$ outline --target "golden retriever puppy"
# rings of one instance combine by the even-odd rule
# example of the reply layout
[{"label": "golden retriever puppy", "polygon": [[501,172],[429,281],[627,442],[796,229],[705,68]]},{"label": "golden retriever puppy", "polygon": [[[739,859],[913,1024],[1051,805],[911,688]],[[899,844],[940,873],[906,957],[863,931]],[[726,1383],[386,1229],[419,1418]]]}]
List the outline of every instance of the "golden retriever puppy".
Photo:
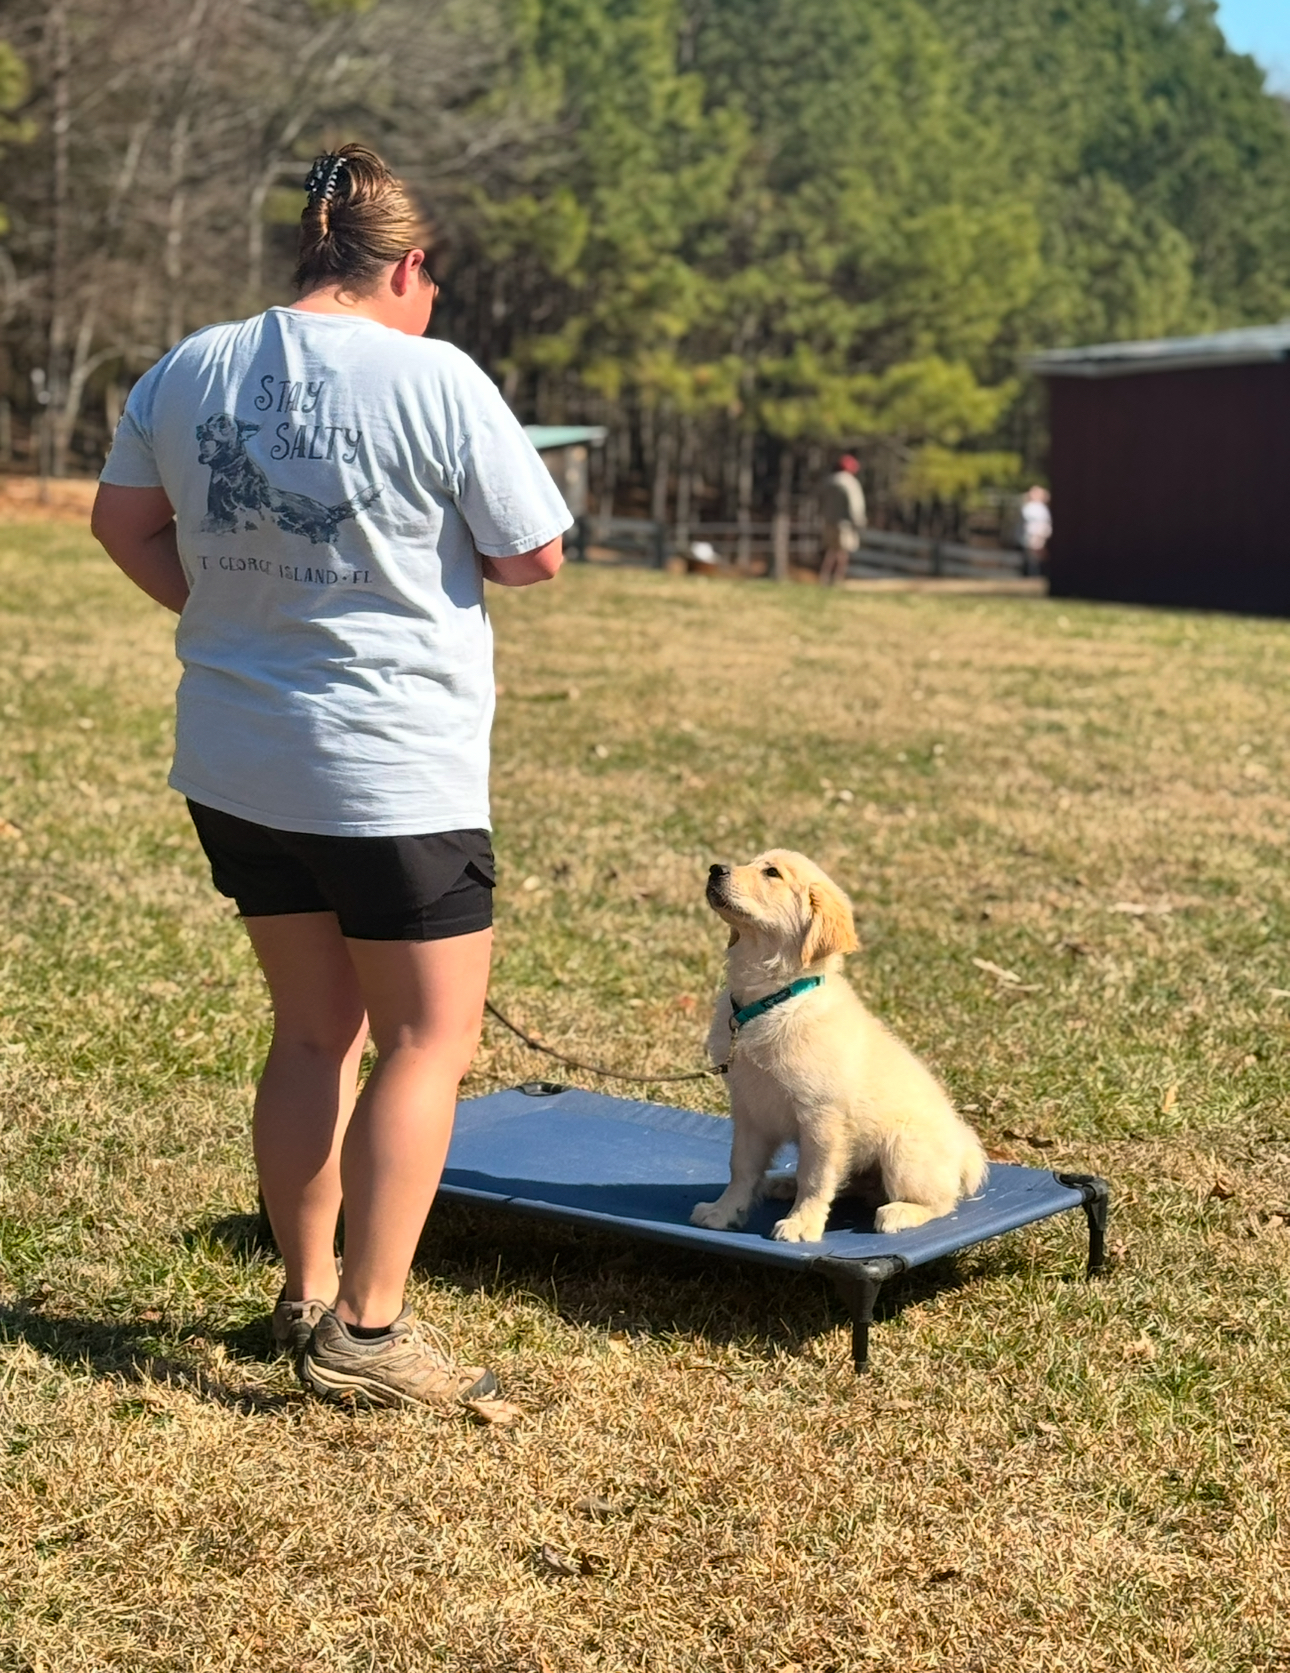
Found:
[{"label": "golden retriever puppy", "polygon": [[945,1091],[925,1066],[868,1011],[841,974],[843,955],[858,948],[850,902],[815,864],[796,852],[774,849],[741,866],[712,865],[706,891],[708,903],[732,929],[727,958],[729,985],[719,998],[708,1045],[714,1063],[728,1061],[733,1133],[730,1183],[717,1201],[696,1205],[690,1221],[710,1229],[738,1228],[766,1190],[766,1171],[778,1147],[791,1140],[799,1146],[795,1202],[771,1234],[782,1242],[820,1240],[835,1197],[881,1185],[875,1227],[892,1234],[951,1212],[959,1200],[981,1188],[989,1166],[978,1138],[956,1113]]}]

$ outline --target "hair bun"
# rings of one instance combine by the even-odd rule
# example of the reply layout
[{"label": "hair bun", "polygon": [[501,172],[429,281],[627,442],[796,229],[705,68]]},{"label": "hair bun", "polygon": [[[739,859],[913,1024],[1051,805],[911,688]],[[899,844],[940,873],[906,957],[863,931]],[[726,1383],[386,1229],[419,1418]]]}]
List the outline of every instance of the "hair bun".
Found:
[{"label": "hair bun", "polygon": [[342,284],[363,294],[379,280],[383,268],[427,241],[427,230],[406,190],[375,152],[354,141],[316,157],[303,184],[309,200],[302,212],[299,251],[295,282],[302,293],[327,285]]}]

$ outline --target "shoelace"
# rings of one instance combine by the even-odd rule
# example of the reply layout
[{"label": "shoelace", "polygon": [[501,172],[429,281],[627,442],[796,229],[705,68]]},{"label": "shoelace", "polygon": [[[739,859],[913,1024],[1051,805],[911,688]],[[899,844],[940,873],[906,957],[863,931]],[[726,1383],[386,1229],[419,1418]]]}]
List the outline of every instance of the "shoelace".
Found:
[{"label": "shoelace", "polygon": [[399,1346],[415,1350],[426,1349],[433,1358],[438,1361],[438,1368],[445,1372],[454,1372],[457,1368],[447,1338],[435,1327],[418,1318],[409,1322],[408,1326],[398,1337]]},{"label": "shoelace", "polygon": [[436,1356],[445,1369],[453,1368],[453,1358],[450,1347],[445,1336],[436,1328],[418,1320],[412,1327],[411,1336],[418,1344],[428,1348],[430,1352]]}]

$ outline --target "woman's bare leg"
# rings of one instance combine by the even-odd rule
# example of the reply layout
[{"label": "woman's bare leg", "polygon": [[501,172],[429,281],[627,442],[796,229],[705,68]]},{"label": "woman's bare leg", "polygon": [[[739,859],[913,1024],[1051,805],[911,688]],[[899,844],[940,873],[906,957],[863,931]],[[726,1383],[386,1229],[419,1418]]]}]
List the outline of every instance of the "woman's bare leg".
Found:
[{"label": "woman's bare leg", "polygon": [[347,944],[377,1049],[377,1062],[358,1100],[344,1139],[341,1161],[345,1214],[344,1268],[335,1312],[345,1323],[378,1329],[392,1322],[401,1311],[408,1272],[440,1179],[452,1129],[458,1086],[477,1048],[488,979],[492,932],[487,930],[440,941],[390,942],[351,939]]},{"label": "woman's bare leg", "polygon": [[325,912],[246,918],[246,927],[269,986],[274,1012],[274,1036],[257,1091],[254,1118],[254,1149],[262,1192],[284,1264],[287,1299],[332,1301],[337,1287],[333,1242],[341,1203],[341,1145],[354,1107],[356,1083],[368,1027],[357,974],[335,916]]}]

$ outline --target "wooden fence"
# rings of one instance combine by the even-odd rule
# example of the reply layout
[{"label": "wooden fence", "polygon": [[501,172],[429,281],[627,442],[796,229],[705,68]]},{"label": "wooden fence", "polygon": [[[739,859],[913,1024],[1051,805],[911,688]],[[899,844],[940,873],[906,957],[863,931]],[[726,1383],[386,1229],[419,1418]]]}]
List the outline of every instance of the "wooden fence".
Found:
[{"label": "wooden fence", "polygon": [[[685,530],[646,519],[587,517],[580,519],[567,544],[572,560],[664,569],[670,559],[683,558],[693,567],[706,567],[704,552],[714,569],[732,569],[748,575],[787,579],[792,568],[818,568],[822,542],[818,528],[779,521],[756,524],[692,524]],[[1030,575],[1036,572],[1026,553],[1018,549],[977,547],[883,530],[865,529],[860,550],[852,555],[847,572],[850,577],[931,577],[996,579]]]}]

